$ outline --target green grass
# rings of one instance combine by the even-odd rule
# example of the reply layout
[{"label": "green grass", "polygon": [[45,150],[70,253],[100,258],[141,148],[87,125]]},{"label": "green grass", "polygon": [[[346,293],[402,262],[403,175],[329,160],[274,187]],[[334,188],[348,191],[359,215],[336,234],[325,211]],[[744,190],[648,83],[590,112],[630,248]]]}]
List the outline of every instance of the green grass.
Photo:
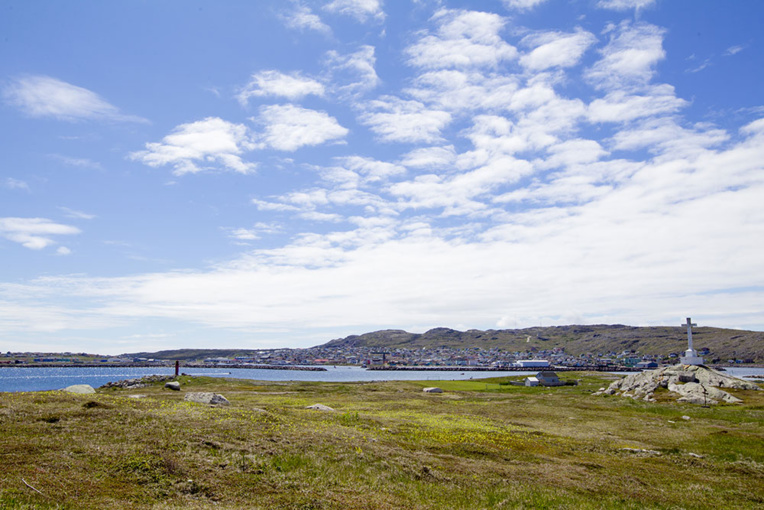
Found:
[{"label": "green grass", "polygon": [[[134,391],[110,390],[94,395],[72,395],[58,392],[0,393],[0,509],[216,508],[413,508],[573,508],[762,508],[764,499],[764,392],[740,392],[744,405],[705,408],[668,402],[648,403],[619,398],[590,396],[608,380],[595,374],[578,375],[580,385],[554,388],[530,388],[506,385],[507,379],[370,383],[279,383],[182,377],[183,392],[164,390],[162,384]],[[182,401],[185,391],[213,391],[225,394],[232,406],[216,408]],[[304,408],[317,402],[333,407],[335,412],[312,411]],[[440,386],[446,393],[424,394],[425,386]],[[146,394],[147,398],[126,398],[131,393]],[[624,451],[631,447],[659,453]]]}]

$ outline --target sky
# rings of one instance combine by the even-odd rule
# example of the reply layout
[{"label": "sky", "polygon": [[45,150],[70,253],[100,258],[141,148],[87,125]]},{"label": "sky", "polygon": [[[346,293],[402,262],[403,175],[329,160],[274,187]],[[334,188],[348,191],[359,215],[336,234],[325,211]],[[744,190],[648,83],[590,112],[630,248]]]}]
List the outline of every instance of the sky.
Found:
[{"label": "sky", "polygon": [[764,330],[764,98],[762,94],[764,3],[757,0],[415,0],[103,1],[2,0],[0,14],[0,351],[94,352],[108,354],[181,348],[299,348],[380,329],[499,329],[572,324],[680,325],[690,316],[698,325]]}]

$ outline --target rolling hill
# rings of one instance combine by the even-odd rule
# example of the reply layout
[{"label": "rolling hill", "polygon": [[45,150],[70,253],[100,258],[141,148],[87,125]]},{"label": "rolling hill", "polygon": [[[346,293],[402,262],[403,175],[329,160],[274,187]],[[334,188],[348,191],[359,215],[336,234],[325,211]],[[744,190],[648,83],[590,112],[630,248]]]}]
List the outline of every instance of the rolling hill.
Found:
[{"label": "rolling hill", "polygon": [[[484,349],[496,348],[509,351],[546,350],[562,347],[566,353],[573,355],[617,352],[632,350],[644,354],[666,355],[683,351],[686,347],[686,329],[679,327],[636,327],[621,325],[571,325],[520,329],[458,331],[446,328],[434,328],[421,335],[400,330],[384,330],[333,340],[321,346],[325,348],[344,347],[364,347],[392,349],[399,348],[417,349],[422,348],[465,348],[478,347]],[[713,356],[723,359],[738,358],[764,361],[764,332],[706,327],[693,328],[694,345],[696,349],[708,348]]]}]

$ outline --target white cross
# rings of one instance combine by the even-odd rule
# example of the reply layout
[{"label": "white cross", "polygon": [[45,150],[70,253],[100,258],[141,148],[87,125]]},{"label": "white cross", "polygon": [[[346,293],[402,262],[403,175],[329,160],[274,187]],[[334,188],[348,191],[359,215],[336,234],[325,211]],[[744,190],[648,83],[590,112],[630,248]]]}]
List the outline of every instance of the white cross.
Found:
[{"label": "white cross", "polygon": [[691,322],[691,318],[688,317],[686,320],[686,324],[681,325],[687,327],[688,343],[688,350],[693,350],[692,337],[692,328],[693,326],[697,326],[697,324]]}]

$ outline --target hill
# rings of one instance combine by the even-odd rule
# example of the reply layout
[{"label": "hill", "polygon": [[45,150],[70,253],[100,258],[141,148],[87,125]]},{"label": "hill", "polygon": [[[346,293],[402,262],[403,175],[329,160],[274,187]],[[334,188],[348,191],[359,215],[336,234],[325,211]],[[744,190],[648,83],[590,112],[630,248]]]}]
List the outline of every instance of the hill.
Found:
[{"label": "hill", "polygon": [[187,361],[198,360],[207,358],[244,356],[251,352],[251,350],[241,349],[176,349],[174,350],[165,350],[154,352],[127,353],[120,355],[121,357],[138,358],[146,358],[168,360],[174,360]]},{"label": "hill", "polygon": [[[550,350],[561,346],[570,355],[606,353],[632,350],[644,354],[666,355],[670,353],[679,353],[686,348],[686,329],[677,326],[637,327],[621,325],[571,325],[518,329],[460,331],[446,328],[434,328],[421,335],[400,330],[384,330],[332,340],[320,347],[327,348],[346,348],[359,347],[393,349],[450,348],[461,349],[466,348],[499,349],[513,351],[527,351]],[[696,349],[708,348],[713,356],[726,360],[730,358],[764,360],[764,332],[706,327],[693,328],[693,340]]]}]

